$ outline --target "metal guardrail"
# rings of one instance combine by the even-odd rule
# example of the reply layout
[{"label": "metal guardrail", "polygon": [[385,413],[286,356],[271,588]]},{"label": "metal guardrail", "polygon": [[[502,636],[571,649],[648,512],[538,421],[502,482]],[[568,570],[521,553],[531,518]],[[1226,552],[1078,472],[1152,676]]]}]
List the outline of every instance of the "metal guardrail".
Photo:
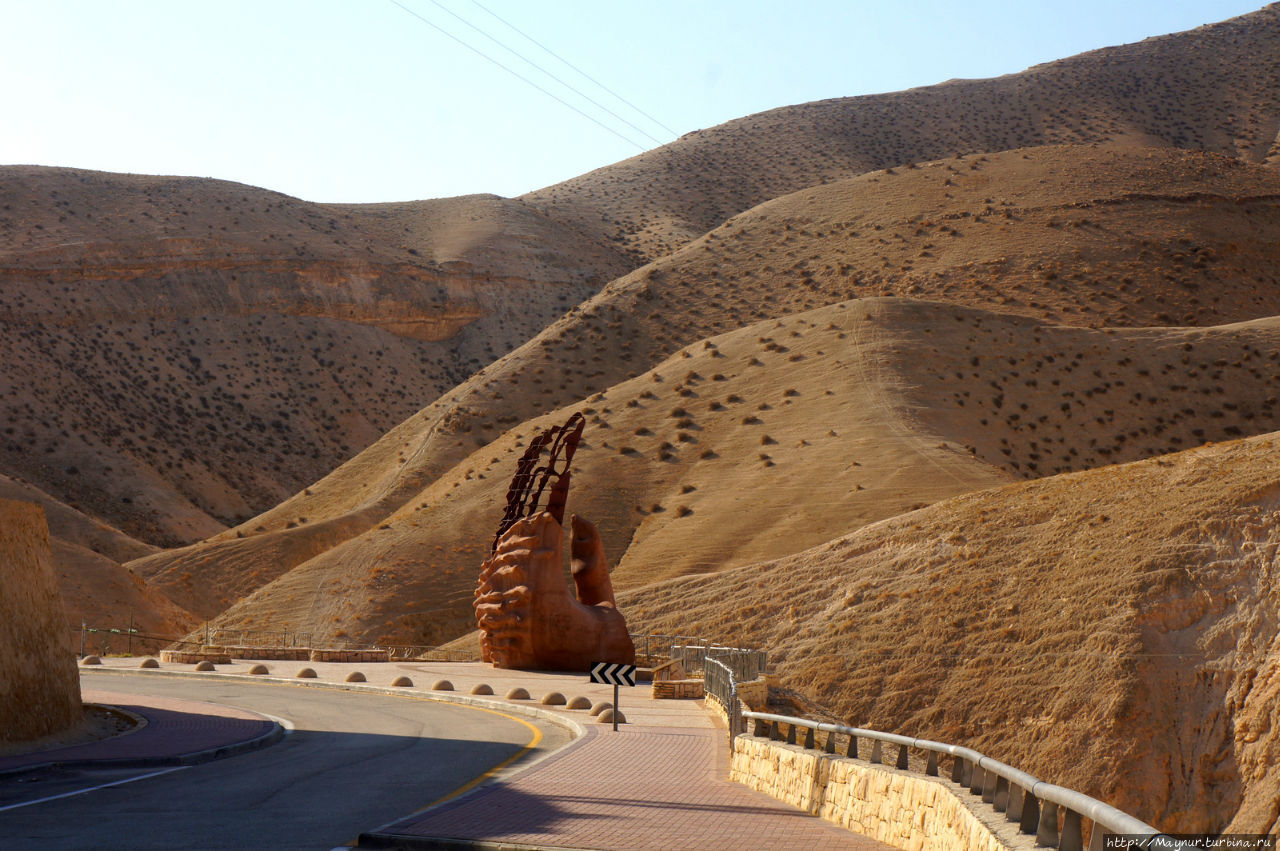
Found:
[{"label": "metal guardrail", "polygon": [[312,647],[312,633],[305,633],[282,631],[256,631],[219,628],[205,631],[205,644],[245,647]]},{"label": "metal guardrail", "polygon": [[680,659],[687,672],[693,674],[706,669],[706,663],[710,660],[718,660],[728,666],[739,681],[750,681],[755,679],[766,671],[768,662],[768,652],[710,644],[711,645],[676,645],[671,647],[670,654],[672,659]]},{"label": "metal guardrail", "polygon": [[1149,837],[1151,842],[1143,847],[1166,849],[1193,849],[1193,844],[1167,836],[1146,823],[1088,795],[1048,783],[966,747],[861,728],[855,728],[766,713],[742,711],[742,720],[754,722],[756,736],[782,740],[780,725],[787,725],[786,743],[797,744],[797,729],[807,729],[802,745],[816,750],[816,732],[827,733],[823,751],[835,754],[837,734],[849,738],[844,756],[858,758],[858,738],[872,741],[869,762],[883,765],[884,745],[898,746],[895,768],[909,770],[909,748],[926,752],[925,775],[939,777],[939,757],[952,758],[951,780],[977,794],[998,813],[1002,813],[1025,834],[1035,834],[1037,845],[1069,851],[1084,851],[1082,818],[1093,822],[1089,849],[1095,851],[1104,848],[1104,833]]},{"label": "metal guardrail", "polygon": [[710,659],[704,671],[704,693],[720,703],[726,714],[728,720],[730,749],[732,749],[734,739],[743,732],[743,721],[737,686],[737,680],[731,667],[718,659]]},{"label": "metal guardrail", "polygon": [[731,665],[740,679],[745,680],[756,679],[768,666],[768,651],[743,649],[692,636],[651,634],[645,635],[632,634],[631,638],[638,654],[648,658],[665,656],[681,662],[688,673],[695,674],[702,671],[705,659],[732,657]]},{"label": "metal guardrail", "polygon": [[660,634],[629,634],[637,654],[644,657],[669,656],[672,647],[686,645],[699,645],[711,643],[695,636]]},{"label": "metal guardrail", "polygon": [[388,650],[393,661],[460,662],[476,662],[481,661],[479,655],[473,652],[464,650],[449,650],[434,646],[419,646],[385,645],[378,648]]}]

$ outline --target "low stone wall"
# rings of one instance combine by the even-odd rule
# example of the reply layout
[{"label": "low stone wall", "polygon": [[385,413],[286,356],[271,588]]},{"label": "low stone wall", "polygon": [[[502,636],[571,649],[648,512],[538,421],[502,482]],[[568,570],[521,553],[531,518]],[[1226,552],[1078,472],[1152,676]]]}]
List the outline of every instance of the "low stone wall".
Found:
[{"label": "low stone wall", "polygon": [[314,662],[389,662],[391,653],[390,649],[378,650],[350,650],[328,649],[312,649],[308,660]]},{"label": "low stone wall", "polygon": [[232,659],[224,650],[210,651],[203,650],[197,651],[165,650],[160,651],[160,661],[165,663],[184,664],[196,664],[203,661],[207,661],[213,664],[231,664]]},{"label": "low stone wall", "polygon": [[769,681],[768,677],[763,676],[753,681],[737,683],[739,700],[753,711],[767,711]]},{"label": "low stone wall", "polygon": [[[681,680],[653,681],[653,700],[695,700],[704,695],[705,689],[703,685],[704,681],[689,677],[689,680]],[[758,712],[763,712],[769,706],[769,677],[761,677],[757,680],[737,683],[737,697],[746,708]],[[712,700],[707,705],[716,704],[718,713],[724,714],[724,710],[718,708],[719,704]]]},{"label": "low stone wall", "polygon": [[704,681],[701,677],[677,680],[654,680],[651,687],[651,698],[656,699],[696,699],[704,697]]},{"label": "low stone wall", "polygon": [[0,645],[4,655],[0,679],[0,742],[24,742],[63,731],[83,720],[79,677],[54,566],[44,509],[34,503],[0,500]]},{"label": "low stone wall", "polygon": [[311,661],[312,648],[292,647],[264,647],[242,646],[229,646],[225,648],[228,655],[234,660],[270,660],[293,661]]},{"label": "low stone wall", "polygon": [[729,778],[855,832],[907,851],[926,851],[961,848],[977,851],[1004,851],[1009,847],[983,824],[942,780],[754,736],[741,735],[735,741]]}]

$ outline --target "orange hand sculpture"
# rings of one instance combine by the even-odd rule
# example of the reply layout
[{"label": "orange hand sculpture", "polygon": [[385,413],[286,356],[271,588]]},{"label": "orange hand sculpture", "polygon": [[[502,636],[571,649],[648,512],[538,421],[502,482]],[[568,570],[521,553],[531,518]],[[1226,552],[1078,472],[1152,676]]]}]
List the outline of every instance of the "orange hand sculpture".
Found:
[{"label": "orange hand sculpture", "polygon": [[602,542],[594,525],[574,515],[572,519],[571,565],[577,599],[570,595],[563,573],[563,529],[551,513],[545,511],[518,521],[501,537],[493,555],[483,563],[474,604],[480,629],[483,658],[499,668],[575,671],[586,672],[594,661],[634,663],[634,648],[623,617],[616,607]]}]

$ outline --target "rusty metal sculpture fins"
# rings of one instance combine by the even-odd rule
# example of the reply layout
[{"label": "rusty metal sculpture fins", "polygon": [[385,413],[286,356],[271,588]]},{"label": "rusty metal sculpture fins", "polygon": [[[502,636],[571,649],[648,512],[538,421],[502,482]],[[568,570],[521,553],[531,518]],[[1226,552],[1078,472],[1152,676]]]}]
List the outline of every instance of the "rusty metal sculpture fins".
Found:
[{"label": "rusty metal sculpture fins", "polygon": [[[482,564],[474,605],[481,634],[482,658],[501,668],[586,671],[592,662],[634,662],[634,649],[623,616],[617,611],[601,539],[595,527],[583,518],[572,517],[571,567],[575,587],[572,595],[563,572],[564,514],[570,482],[570,463],[581,438],[586,419],[576,412],[562,425],[536,435],[520,459],[507,494],[506,507],[487,560]],[[545,492],[546,507],[538,509]]]},{"label": "rusty metal sculpture fins", "polygon": [[[500,522],[491,547],[491,553],[497,550],[499,541],[509,528],[520,519],[536,513],[538,503],[551,476],[557,476],[545,509],[563,526],[563,517],[570,481],[570,465],[585,426],[585,416],[575,411],[564,424],[535,435],[519,460],[506,496],[506,510]],[[549,446],[549,457],[545,465],[535,468],[543,452]],[[560,470],[555,467],[562,451],[564,455]]]}]

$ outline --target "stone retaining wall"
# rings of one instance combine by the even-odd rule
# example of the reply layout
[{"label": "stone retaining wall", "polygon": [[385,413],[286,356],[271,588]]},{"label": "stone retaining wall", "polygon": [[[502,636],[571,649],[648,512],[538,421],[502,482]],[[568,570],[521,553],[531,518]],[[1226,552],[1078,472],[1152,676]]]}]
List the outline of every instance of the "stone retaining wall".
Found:
[{"label": "stone retaining wall", "polygon": [[977,851],[1005,851],[1009,847],[983,824],[942,780],[754,736],[741,735],[735,739],[730,778],[847,829],[907,851],[926,851],[961,848]]},{"label": "stone retaining wall", "polygon": [[704,680],[700,678],[691,678],[678,680],[654,680],[651,687],[651,698],[656,699],[696,699],[704,697]]},{"label": "stone retaining wall", "polygon": [[315,649],[310,652],[309,661],[316,662],[390,662],[390,649],[378,650],[350,650],[328,649]]},{"label": "stone retaining wall", "polygon": [[753,681],[737,683],[739,700],[746,704],[748,708],[754,711],[767,711],[768,699],[769,677],[763,676]]},{"label": "stone retaining wall", "polygon": [[[698,699],[705,696],[704,678],[690,678],[681,680],[654,680],[651,687],[651,698],[656,699]],[[738,684],[739,701],[749,710],[762,711],[767,708],[769,683],[767,677],[761,677],[754,681]],[[717,704],[713,699],[708,705]],[[723,710],[718,710],[723,715]]]},{"label": "stone retaining wall", "polygon": [[294,661],[311,661],[312,648],[294,647],[263,647],[241,646],[228,646],[225,651],[232,659],[241,660],[271,660]]},{"label": "stone retaining wall", "polygon": [[160,662],[183,664],[196,664],[203,661],[208,661],[214,664],[231,664],[232,658],[222,650],[210,652],[203,650],[199,651],[161,650],[160,655]]}]

